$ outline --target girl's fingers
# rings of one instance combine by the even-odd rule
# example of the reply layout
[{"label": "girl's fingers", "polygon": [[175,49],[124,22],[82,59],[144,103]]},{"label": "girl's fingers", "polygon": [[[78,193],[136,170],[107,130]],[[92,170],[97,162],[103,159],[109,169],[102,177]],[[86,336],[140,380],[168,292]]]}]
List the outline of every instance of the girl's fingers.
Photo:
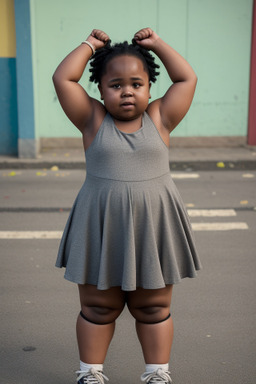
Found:
[{"label": "girl's fingers", "polygon": [[109,40],[109,36],[103,31],[96,29],[94,29],[91,34],[93,37],[103,42],[107,42]]},{"label": "girl's fingers", "polygon": [[153,31],[152,32],[151,28],[145,28],[137,32],[134,36],[135,39],[142,40],[148,38],[152,35]]}]

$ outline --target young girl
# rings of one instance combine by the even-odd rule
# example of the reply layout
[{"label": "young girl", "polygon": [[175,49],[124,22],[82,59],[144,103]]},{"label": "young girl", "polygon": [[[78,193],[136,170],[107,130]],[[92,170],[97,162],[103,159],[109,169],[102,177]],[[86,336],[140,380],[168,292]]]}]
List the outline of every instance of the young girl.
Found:
[{"label": "young girl", "polygon": [[[65,278],[78,284],[81,306],[81,311],[77,320],[77,336],[80,358],[80,369],[77,373],[78,384],[104,384],[103,365],[114,331],[116,320],[126,304],[136,323],[136,328],[147,368],[141,379],[147,383],[172,383],[168,366],[173,336],[173,326],[170,310],[173,285],[186,277],[194,277],[201,266],[195,249],[189,221],[181,199],[170,176],[169,163],[169,135],[186,114],[192,101],[197,81],[194,71],[182,57],[148,27],[136,33],[132,44],[124,43],[111,46],[108,35],[101,30],[93,30],[88,39],[66,57],[54,73],[53,80],[59,100],[66,115],[81,132],[86,156],[86,179],[77,197],[68,220],[60,246],[56,267],[66,267]],[[155,53],[165,66],[172,84],[163,97],[149,103],[151,83],[156,80],[158,66],[150,52]],[[97,83],[103,103],[91,98],[78,83],[92,54],[90,81]]]}]

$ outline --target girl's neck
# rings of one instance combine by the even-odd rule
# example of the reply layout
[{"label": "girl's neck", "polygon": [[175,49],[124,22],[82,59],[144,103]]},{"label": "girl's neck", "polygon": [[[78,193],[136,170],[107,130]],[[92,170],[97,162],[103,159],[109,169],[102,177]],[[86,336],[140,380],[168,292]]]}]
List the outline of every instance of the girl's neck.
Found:
[{"label": "girl's neck", "polygon": [[140,116],[132,120],[119,120],[115,119],[112,115],[112,118],[117,128],[121,131],[127,133],[133,133],[139,130],[142,126],[142,115],[140,115]]}]

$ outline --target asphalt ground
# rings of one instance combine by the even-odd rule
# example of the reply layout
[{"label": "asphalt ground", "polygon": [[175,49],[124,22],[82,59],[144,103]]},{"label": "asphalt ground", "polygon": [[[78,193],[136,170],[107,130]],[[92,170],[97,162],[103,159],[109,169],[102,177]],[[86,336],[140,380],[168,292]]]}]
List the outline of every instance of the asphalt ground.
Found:
[{"label": "asphalt ground", "polygon": [[[251,170],[256,169],[256,146],[245,146],[236,147],[211,147],[207,148],[201,147],[196,148],[192,147],[191,148],[177,147],[170,148],[170,170],[178,170],[186,171],[197,170]],[[85,165],[85,158],[83,148],[64,148],[60,149],[52,148],[43,148],[36,159],[30,159],[18,158],[15,156],[0,156],[0,169],[33,169],[50,168],[56,166],[61,169],[84,169]]]},{"label": "asphalt ground", "polygon": [[[170,366],[174,383],[221,384],[254,384],[256,375],[255,358],[256,343],[255,326],[256,315],[255,282],[256,261],[255,248],[256,223],[255,218],[256,197],[255,188],[256,172],[251,170],[229,170],[218,167],[216,171],[197,172],[198,177],[187,178],[195,173],[188,170],[184,172],[173,172],[174,179],[191,214],[199,209],[210,212],[233,210],[236,216],[219,217],[203,216],[191,217],[192,224],[223,223],[245,223],[248,228],[233,230],[201,230],[194,232],[203,267],[195,280],[186,279],[175,287],[172,306],[172,312],[175,328],[175,335]],[[1,344],[0,361],[1,367],[0,380],[1,384],[62,384],[75,383],[75,371],[78,367],[79,359],[76,344],[75,323],[79,308],[77,286],[63,279],[64,271],[54,268],[59,239],[0,239],[1,269],[0,287],[1,297]],[[0,173],[1,190],[0,195],[0,234],[4,231],[62,231],[73,201],[85,177],[85,172],[81,170],[57,169],[3,169]],[[110,383],[122,383],[140,382],[140,376],[145,368],[139,344],[136,337],[134,323],[126,309],[118,320],[115,335],[105,365],[105,373],[110,379]]]}]

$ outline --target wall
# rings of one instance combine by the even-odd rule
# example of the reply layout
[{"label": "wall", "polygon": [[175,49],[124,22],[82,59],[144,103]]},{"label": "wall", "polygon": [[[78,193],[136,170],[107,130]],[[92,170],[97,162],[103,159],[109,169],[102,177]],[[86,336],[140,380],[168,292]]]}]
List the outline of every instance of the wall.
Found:
[{"label": "wall", "polygon": [[15,33],[14,1],[14,0],[0,0],[0,139],[0,154],[8,154],[17,155],[17,149],[18,127],[17,114],[17,99],[16,76],[16,56]]},{"label": "wall", "polygon": [[[38,153],[40,138],[78,137],[81,136],[64,115],[57,101],[51,78],[54,71],[58,64],[68,53],[85,39],[94,27],[106,30],[114,41],[130,40],[135,31],[145,26],[150,26],[189,61],[195,70],[199,79],[196,94],[191,108],[188,114],[174,132],[174,136],[189,138],[193,137],[193,142],[198,143],[197,137],[209,137],[212,143],[215,137],[227,138],[230,142],[234,137],[245,139],[247,134],[250,54],[252,15],[252,0],[132,0],[128,2],[124,0],[91,0],[0,0],[0,154],[17,154],[21,157],[35,157]],[[153,98],[160,97],[168,87],[169,80],[164,68],[161,68],[161,76],[152,89]],[[93,97],[98,97],[98,89],[88,81],[88,69],[81,81]]]},{"label": "wall", "polygon": [[[96,27],[105,30],[115,42],[127,39],[131,39],[135,31],[145,26],[151,26],[164,39],[188,59],[195,70],[199,79],[195,98],[189,113],[173,134],[177,136],[247,136],[249,74],[251,30],[252,0],[132,0],[128,2],[124,0],[93,1],[85,0],[31,0],[32,48],[33,58],[35,121],[39,137],[75,137],[79,135],[64,115],[57,102],[51,79],[52,74],[59,62],[89,34],[92,29]],[[161,77],[153,88],[153,97],[160,97],[167,88],[169,81],[164,69],[161,69]],[[92,96],[97,97],[98,92],[95,86],[87,83],[87,71],[82,81]]]},{"label": "wall", "polygon": [[251,52],[250,75],[250,86],[249,95],[248,128],[248,145],[256,145],[256,107],[255,109],[256,103],[256,0],[253,0],[253,14],[252,31],[251,48]]},{"label": "wall", "polygon": [[15,19],[16,35],[17,57],[16,62],[17,84],[18,112],[18,149],[19,157],[36,157],[39,149],[38,129],[35,123],[34,98],[34,90],[33,88],[35,80],[32,65],[31,29],[30,0],[15,0]]}]

